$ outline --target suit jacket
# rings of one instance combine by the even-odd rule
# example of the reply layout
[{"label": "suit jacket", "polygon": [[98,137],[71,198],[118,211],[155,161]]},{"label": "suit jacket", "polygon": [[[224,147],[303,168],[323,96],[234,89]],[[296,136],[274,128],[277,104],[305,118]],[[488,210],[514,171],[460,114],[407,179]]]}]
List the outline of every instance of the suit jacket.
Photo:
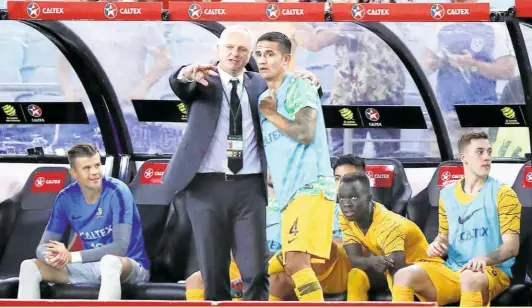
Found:
[{"label": "suit jacket", "polygon": [[[173,193],[185,190],[198,171],[208,150],[214,134],[220,114],[223,98],[223,91],[220,78],[216,76],[207,76],[208,86],[206,87],[196,82],[188,83],[180,82],[177,77],[183,66],[177,72],[170,76],[170,85],[173,91],[187,107],[187,129],[180,142],[177,151],[173,156],[163,176],[164,185]],[[265,183],[266,183],[266,160],[263,143],[258,112],[258,96],[268,88],[266,83],[256,72],[245,72],[243,80],[244,86],[248,94],[258,151]],[[265,185],[265,197],[267,193]]]}]

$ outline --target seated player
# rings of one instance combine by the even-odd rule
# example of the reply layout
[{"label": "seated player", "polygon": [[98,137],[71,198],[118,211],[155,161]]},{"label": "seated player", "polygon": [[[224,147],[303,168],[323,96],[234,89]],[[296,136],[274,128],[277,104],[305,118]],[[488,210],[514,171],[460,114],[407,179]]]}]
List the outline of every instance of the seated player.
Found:
[{"label": "seated player", "polygon": [[509,187],[489,176],[492,158],[492,148],[486,133],[470,133],[462,136],[458,144],[460,155],[464,168],[464,178],[442,189],[440,193],[439,208],[439,228],[438,235],[428,248],[428,254],[434,256],[447,256],[447,260],[444,264],[428,263],[420,263],[401,269],[394,278],[393,301],[408,302],[414,300],[414,294],[421,300],[434,302],[443,305],[460,301],[460,306],[477,306],[488,305],[493,298],[509,287],[512,274],[510,269],[519,250],[519,240],[521,205],[514,191]]},{"label": "seated player", "polygon": [[[77,181],[64,188],[57,196],[48,223],[36,251],[37,259],[25,260],[21,263],[19,278],[18,299],[40,299],[40,282],[44,281],[62,284],[91,283],[96,284],[101,282],[98,300],[121,300],[121,283],[148,282],[150,263],[145,250],[140,218],[134,198],[127,185],[117,179],[102,176],[102,169],[99,153],[93,145],[82,143],[73,146],[68,152],[71,176]],[[85,250],[71,253],[60,240],[68,225],[80,236]]]},{"label": "seated player", "polygon": [[[339,227],[338,219],[340,212],[339,206],[337,205],[334,217],[333,239],[330,257],[324,264],[313,263],[311,266],[316,275],[324,293],[325,294],[337,294],[347,292],[347,284],[348,274],[351,269],[351,265],[345,251],[342,246],[341,235],[341,231]],[[279,251],[270,261],[269,271],[270,277],[270,301],[289,300],[296,300],[297,297],[294,291],[295,287],[292,280],[286,273],[282,265],[282,256]],[[346,155],[338,158],[333,165],[333,170],[338,190],[341,179],[344,175],[352,173],[365,171],[365,163],[363,159],[352,155]]]},{"label": "seated player", "polygon": [[[382,279],[386,276],[389,289],[392,290],[392,278],[397,271],[407,265],[416,262],[424,261],[444,262],[438,257],[429,257],[426,252],[429,245],[423,233],[415,223],[393,212],[386,209],[383,205],[373,201],[370,192],[370,183],[365,174],[357,173],[344,176],[340,184],[338,195],[342,214],[339,219],[342,232],[344,248],[353,268],[349,273],[348,282],[348,301],[367,301],[369,288],[378,290],[386,287],[386,282]],[[363,250],[369,251],[373,256],[367,256]]]}]

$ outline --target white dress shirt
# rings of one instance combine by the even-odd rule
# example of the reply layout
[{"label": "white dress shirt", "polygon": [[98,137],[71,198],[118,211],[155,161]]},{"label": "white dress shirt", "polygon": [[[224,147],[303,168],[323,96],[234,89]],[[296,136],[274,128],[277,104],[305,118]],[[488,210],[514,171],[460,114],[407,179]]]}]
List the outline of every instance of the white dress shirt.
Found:
[{"label": "white dress shirt", "polygon": [[[243,147],[243,167],[237,174],[253,174],[262,172],[260,160],[258,153],[257,145],[248,94],[246,90],[242,91],[244,86],[243,73],[236,77],[234,77],[224,71],[218,65],[218,72],[225,95],[223,95],[221,110],[216,129],[209,148],[199,169],[198,173],[205,173],[218,172],[233,175],[233,172],[229,170],[228,166],[227,151],[227,137],[229,133],[229,117],[230,113],[229,100],[231,95],[232,85],[230,81],[234,79],[238,79],[237,94],[240,100],[242,115]],[[183,82],[189,81],[183,77],[183,69],[176,78]]]}]

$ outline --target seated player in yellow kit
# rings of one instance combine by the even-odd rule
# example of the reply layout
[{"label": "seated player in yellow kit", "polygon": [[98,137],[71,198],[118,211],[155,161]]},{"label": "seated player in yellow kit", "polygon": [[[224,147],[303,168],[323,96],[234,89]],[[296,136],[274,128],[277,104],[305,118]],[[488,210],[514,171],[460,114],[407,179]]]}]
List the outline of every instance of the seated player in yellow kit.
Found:
[{"label": "seated player in yellow kit", "polygon": [[[351,264],[342,245],[342,237],[338,222],[339,212],[340,212],[338,205],[335,211],[335,218],[332,238],[333,236],[330,258],[323,263],[313,263],[312,268],[315,273],[322,288],[324,294],[339,294],[347,291],[347,284],[348,274],[351,269]],[[294,289],[294,285],[289,275],[286,274],[282,265],[282,256],[279,251],[269,262],[270,286],[270,301],[283,300],[292,300],[297,299]],[[333,170],[337,187],[338,190],[341,179],[347,174],[365,171],[365,163],[363,159],[352,155],[345,155],[340,157],[333,163]]]},{"label": "seated player in yellow kit", "polygon": [[[392,277],[400,269],[409,264],[423,261],[444,262],[438,257],[428,257],[427,252],[429,245],[423,233],[416,224],[402,216],[386,209],[383,205],[373,201],[370,192],[370,183],[365,174],[359,173],[344,176],[340,184],[338,194],[341,211],[340,219],[344,248],[351,262],[353,269],[349,272],[348,283],[348,301],[367,301],[369,288],[380,289],[384,287],[381,282],[384,275],[387,280],[388,288],[392,291]],[[365,256],[364,250],[369,251],[373,256]]]},{"label": "seated player in yellow kit", "polygon": [[439,206],[439,228],[438,235],[428,249],[428,255],[441,256],[447,255],[447,261],[443,264],[420,263],[402,269],[395,277],[393,295],[393,301],[408,302],[414,300],[414,294],[423,301],[431,301],[444,305],[460,301],[460,306],[477,306],[488,305],[493,298],[510,286],[511,267],[519,250],[519,241],[521,205],[513,189],[489,176],[492,158],[492,148],[486,133],[467,133],[460,138],[458,146],[464,169],[464,178],[442,189],[440,193]]}]

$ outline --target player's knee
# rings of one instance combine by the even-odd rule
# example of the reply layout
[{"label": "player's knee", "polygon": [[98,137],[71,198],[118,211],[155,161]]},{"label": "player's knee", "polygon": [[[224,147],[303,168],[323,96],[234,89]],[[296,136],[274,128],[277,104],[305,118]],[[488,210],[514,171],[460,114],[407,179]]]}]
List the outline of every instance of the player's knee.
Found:
[{"label": "player's knee", "polygon": [[285,270],[286,273],[290,276],[294,275],[294,274],[303,269],[307,268],[311,268],[310,257],[308,254],[300,252],[287,252],[286,254],[286,258],[284,266]]},{"label": "player's knee", "polygon": [[22,261],[20,265],[20,271],[21,275],[19,276],[22,276],[22,273],[40,273],[39,267],[38,266],[36,262],[40,260],[32,259],[28,259],[23,261]]},{"label": "player's knee", "polygon": [[408,266],[400,269],[396,272],[393,278],[394,285],[400,285],[404,286],[411,287],[418,281],[419,281],[422,273],[419,271],[423,271],[422,269],[416,266]]},{"label": "player's knee", "polygon": [[462,289],[466,291],[480,291],[488,288],[488,281],[486,275],[482,272],[475,272],[470,270],[466,270],[460,274],[460,284]]},{"label": "player's knee", "polygon": [[186,290],[187,289],[203,289],[204,287],[204,283],[200,271],[197,271],[188,277],[185,281]]},{"label": "player's knee", "polygon": [[100,263],[100,269],[102,273],[103,274],[109,272],[114,272],[121,273],[122,271],[122,261],[121,263],[120,257],[112,255],[105,255],[101,258]]}]

